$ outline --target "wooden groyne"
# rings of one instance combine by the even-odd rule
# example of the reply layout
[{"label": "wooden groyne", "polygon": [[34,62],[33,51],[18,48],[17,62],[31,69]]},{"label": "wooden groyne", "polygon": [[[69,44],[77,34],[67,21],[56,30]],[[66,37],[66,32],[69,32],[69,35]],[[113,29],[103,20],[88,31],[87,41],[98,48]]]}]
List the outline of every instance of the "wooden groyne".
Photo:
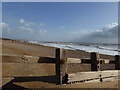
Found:
[{"label": "wooden groyne", "polygon": [[[101,82],[106,81],[117,80],[118,78],[118,70],[120,70],[120,59],[119,55],[112,56],[115,58],[113,59],[100,58],[100,54],[95,52],[90,53],[90,57],[86,58],[74,58],[68,57],[69,54],[67,50],[58,48],[57,47],[54,53],[55,53],[55,57],[47,57],[31,56],[23,55],[25,56],[10,55],[12,56],[6,55],[2,55],[3,69],[3,77],[18,77],[43,76],[50,76],[55,75],[55,81],[57,85],[66,84],[76,83],[81,82],[95,82],[93,81]],[[19,69],[19,73],[18,71]]]},{"label": "wooden groyne", "polygon": [[[95,81],[100,82],[116,80],[118,79],[118,72],[120,69],[120,62],[119,55],[115,55],[115,56],[100,54],[95,52],[89,53],[90,52],[79,51],[69,50],[51,47],[43,46],[41,45],[31,44],[27,42],[23,42],[14,40],[3,40],[2,45],[3,46],[2,49],[3,49],[2,54],[4,54],[0,56],[2,59],[2,73],[3,77],[7,78],[10,80],[9,78],[14,79],[12,78],[23,77],[35,77],[44,78],[49,77],[49,78],[53,76],[56,79],[49,79],[53,81],[58,85],[65,84],[69,84],[81,82],[93,82]],[[42,80],[45,81],[47,80]]]},{"label": "wooden groyne", "polygon": [[[56,82],[57,84],[72,83],[80,82],[93,81],[97,81],[101,82],[105,81],[109,80],[108,81],[116,79],[118,79],[118,70],[120,70],[120,57],[119,55],[115,55],[114,58],[114,60],[109,60],[109,59],[107,60],[102,58],[102,59],[100,58],[99,53],[94,52],[90,53],[90,58],[88,59],[79,59],[81,60],[77,59],[77,60],[73,58],[71,61],[73,62],[72,63],[78,63],[80,65],[83,65],[85,63],[90,64],[88,69],[86,73],[86,70],[84,70],[84,67],[81,73],[80,71],[73,73],[69,73],[68,71],[69,69],[73,69],[74,71],[74,68],[68,68],[69,64],[71,64],[71,63],[67,63],[69,59],[67,59],[67,52],[66,50],[58,49],[60,48],[56,49],[56,68],[57,82]],[[77,65],[75,64],[76,66],[73,67],[77,67]],[[81,67],[79,69],[83,67],[81,66]],[[110,67],[107,67],[108,66]]]}]

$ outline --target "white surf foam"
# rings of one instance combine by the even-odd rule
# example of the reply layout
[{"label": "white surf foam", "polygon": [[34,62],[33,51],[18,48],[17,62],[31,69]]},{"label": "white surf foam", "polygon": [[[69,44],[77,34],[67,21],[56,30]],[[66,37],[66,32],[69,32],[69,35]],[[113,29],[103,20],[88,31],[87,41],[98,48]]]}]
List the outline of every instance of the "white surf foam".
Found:
[{"label": "white surf foam", "polygon": [[72,43],[41,43],[43,42],[40,43],[36,41],[28,41],[31,43],[39,44],[44,46],[48,46],[60,48],[74,50],[79,50],[89,52],[97,52],[102,54],[113,55],[118,55],[119,50],[117,45],[105,45],[91,44],[87,45],[81,44],[83,45]]}]

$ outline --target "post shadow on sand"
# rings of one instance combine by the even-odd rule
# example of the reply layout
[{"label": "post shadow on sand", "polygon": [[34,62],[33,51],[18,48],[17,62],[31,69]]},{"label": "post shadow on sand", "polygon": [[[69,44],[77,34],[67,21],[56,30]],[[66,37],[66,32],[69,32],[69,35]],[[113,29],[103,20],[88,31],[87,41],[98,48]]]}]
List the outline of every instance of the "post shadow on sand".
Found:
[{"label": "post shadow on sand", "polygon": [[56,62],[55,58],[47,57],[39,57],[38,62],[39,63],[54,63],[55,65],[55,60]]},{"label": "post shadow on sand", "polygon": [[41,76],[27,77],[14,77],[13,82],[28,82],[37,81],[49,83],[56,83],[56,76],[54,75],[52,76]]},{"label": "post shadow on sand", "polygon": [[40,76],[36,77],[37,76],[33,77],[13,77],[15,78],[6,84],[2,86],[2,90],[11,90],[12,88],[16,88],[17,90],[20,89],[21,90],[26,89],[26,88],[13,84],[13,82],[32,82],[37,81],[49,83],[56,83],[56,76],[55,75],[53,76],[42,76],[38,77]]},{"label": "post shadow on sand", "polygon": [[6,84],[2,86],[2,90],[15,90],[13,89],[18,90],[25,90],[26,88],[13,84],[13,80],[11,81]]}]

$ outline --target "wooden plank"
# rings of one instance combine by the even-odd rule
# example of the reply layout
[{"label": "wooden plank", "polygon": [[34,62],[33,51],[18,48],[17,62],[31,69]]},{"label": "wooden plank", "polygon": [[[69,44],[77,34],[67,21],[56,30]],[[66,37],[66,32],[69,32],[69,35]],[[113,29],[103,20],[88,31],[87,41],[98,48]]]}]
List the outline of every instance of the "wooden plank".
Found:
[{"label": "wooden plank", "polygon": [[101,71],[101,77],[107,77],[114,76],[118,76],[118,70],[107,70],[105,71]]},{"label": "wooden plank", "polygon": [[115,70],[115,64],[111,64],[108,63],[104,64],[100,64],[100,69],[101,71],[106,70]]},{"label": "wooden plank", "polygon": [[66,73],[67,69],[67,59],[66,50],[58,48],[56,50],[56,76],[57,80],[56,84],[61,84],[59,85],[66,83],[67,83],[67,71]]},{"label": "wooden plank", "polygon": [[[105,71],[99,71],[85,72],[79,72],[71,74],[68,74],[68,83],[72,82],[81,81],[86,81],[89,80],[87,81],[92,80],[99,79],[101,81],[100,77],[101,78],[109,78],[112,77],[110,78],[117,77],[118,77],[118,70],[107,70]],[[106,79],[104,79],[104,80],[105,80]]]},{"label": "wooden plank", "polygon": [[92,79],[94,80],[89,80],[77,81],[68,82],[68,84],[72,84],[79,83],[89,83],[96,82],[100,82],[100,79]]},{"label": "wooden plank", "polygon": [[110,60],[102,60],[103,64],[111,63],[110,62]]},{"label": "wooden plank", "polygon": [[[109,64],[107,63],[114,64],[115,62],[115,60],[102,59],[100,59],[96,61],[101,63],[99,64]],[[90,64],[91,63],[91,59],[89,58],[82,58],[81,61],[81,63],[86,63]]]},{"label": "wooden plank", "polygon": [[96,82],[100,82],[100,79],[92,79],[94,80],[85,81],[85,83],[91,83]]},{"label": "wooden plank", "polygon": [[2,56],[2,62],[5,63],[38,63],[39,57],[33,56],[31,56],[23,55],[24,56],[20,55],[22,56],[16,55],[4,55],[0,56],[1,58]]},{"label": "wooden plank", "polygon": [[107,78],[102,78],[102,82],[106,82],[113,81],[118,81],[119,80],[118,77],[111,77]]},{"label": "wooden plank", "polygon": [[90,53],[88,52],[83,51],[71,50],[67,50],[68,55],[67,56],[67,57],[72,58],[90,58]]},{"label": "wooden plank", "polygon": [[81,63],[81,59],[79,58],[67,58],[67,63]]},{"label": "wooden plank", "polygon": [[41,64],[37,63],[29,63],[31,64],[27,63],[3,63],[2,66],[2,76],[7,76],[16,77],[20,77],[35,76],[50,76],[55,75],[55,64],[51,64],[50,62],[50,64],[42,63]]},{"label": "wooden plank", "polygon": [[74,63],[70,63],[68,64],[67,65],[67,73],[69,74],[73,73],[82,72],[91,71],[91,65],[89,64],[84,64]]},{"label": "wooden plank", "polygon": [[2,55],[0,56],[2,59],[3,64],[4,62],[7,63],[55,63],[55,58],[47,57],[43,57],[31,56],[25,55],[21,56],[17,55]]},{"label": "wooden plank", "polygon": [[80,72],[72,74],[68,74],[68,83],[71,82],[78,81],[91,79],[95,79],[99,78],[100,74],[99,72],[93,72],[95,71],[91,72]]}]

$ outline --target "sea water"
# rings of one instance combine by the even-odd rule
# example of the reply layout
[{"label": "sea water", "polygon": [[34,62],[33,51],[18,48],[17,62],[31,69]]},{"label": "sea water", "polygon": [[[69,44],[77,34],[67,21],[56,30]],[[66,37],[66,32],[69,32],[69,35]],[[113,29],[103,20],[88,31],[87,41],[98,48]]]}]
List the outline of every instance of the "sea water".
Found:
[{"label": "sea water", "polygon": [[28,42],[32,43],[37,44],[45,46],[55,47],[60,48],[74,50],[82,51],[91,52],[97,52],[102,54],[113,55],[118,55],[120,51],[120,49],[119,49],[117,44],[85,44],[81,43],[83,44],[77,43],[70,43],[66,42],[68,43],[63,42],[59,43],[61,42],[50,42],[52,43],[48,42],[50,43],[44,42],[30,41]]}]

